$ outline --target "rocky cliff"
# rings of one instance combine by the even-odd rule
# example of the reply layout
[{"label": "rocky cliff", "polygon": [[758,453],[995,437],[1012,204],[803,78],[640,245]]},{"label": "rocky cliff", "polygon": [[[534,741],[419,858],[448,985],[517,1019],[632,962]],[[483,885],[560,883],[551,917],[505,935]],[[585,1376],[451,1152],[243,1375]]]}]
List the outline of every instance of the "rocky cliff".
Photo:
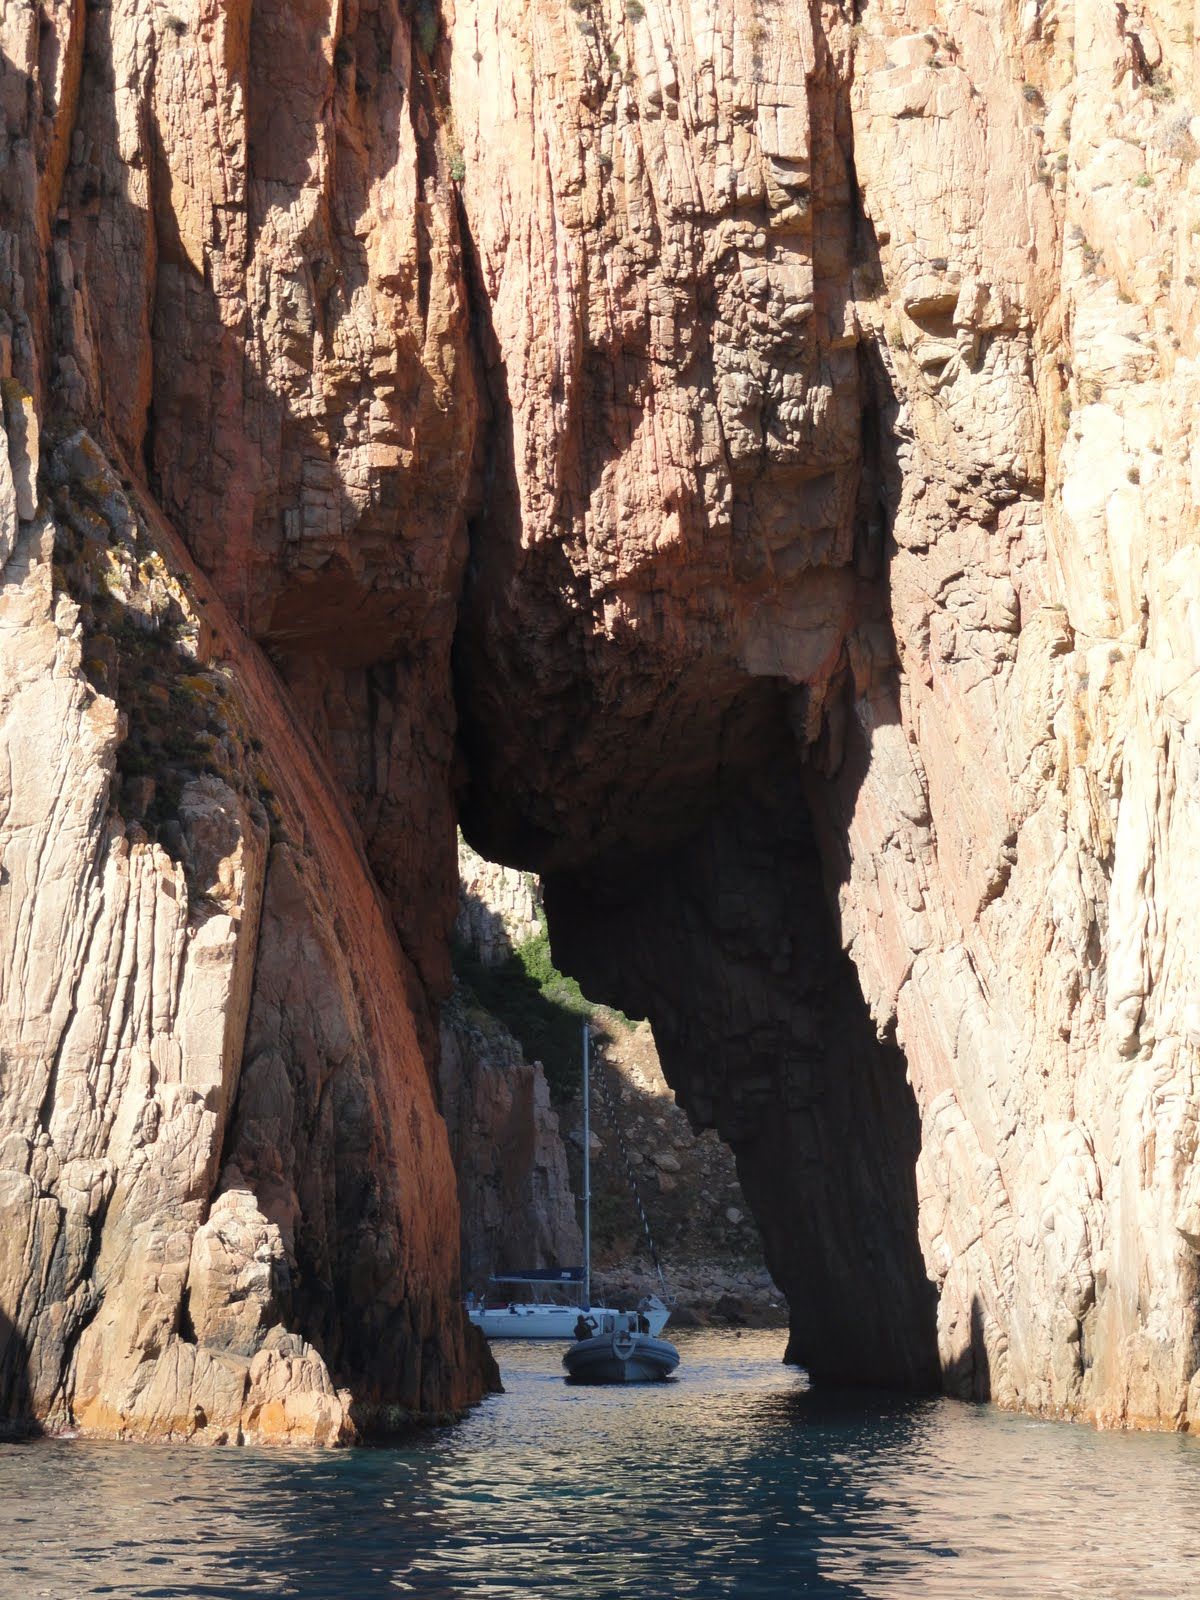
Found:
[{"label": "rocky cliff", "polygon": [[442,1008],[440,1069],[441,1103],[457,1178],[461,1213],[461,1259],[463,1286],[482,1293],[491,1274],[533,1267],[575,1265],[582,1259],[582,1242],[559,1124],[540,1062],[527,1060],[518,1042],[492,1016],[458,994]]},{"label": "rocky cliff", "polygon": [[537,877],[485,861],[459,838],[460,907],[454,930],[456,994],[442,1010],[441,1106],[448,1127],[461,1200],[463,1282],[479,1289],[496,1269],[576,1263],[583,1257],[576,1198],[582,1183],[581,1025],[587,1024],[591,1041],[591,1258],[593,1287],[606,1304],[625,1304],[663,1290],[663,1273],[674,1301],[674,1325],[715,1318],[779,1323],[781,1296],[763,1266],[761,1239],[739,1183],[733,1154],[711,1127],[693,1130],[665,1080],[650,1026],[590,1002],[545,960],[545,913]]},{"label": "rocky cliff", "polygon": [[1188,6],[666,3],[533,6],[456,6],[449,69],[492,365],[491,496],[476,530],[459,651],[474,838],[543,871],[555,948],[617,1003],[650,1016],[677,1091],[731,1140],[793,1313],[793,1352],[820,1373],[945,1383],[1039,1410],[1151,1425],[1184,1426],[1197,1407],[1197,1041],[1188,956],[1196,832],[1194,487],[1196,133],[1192,15]]},{"label": "rocky cliff", "polygon": [[1200,1419],[1200,1027],[1190,973],[1196,874],[1195,240],[1199,232],[1193,12],[1181,3],[723,0],[207,0],[39,1],[0,13],[0,381],[2,385],[0,773],[0,1319],[5,1410],[104,1431],[330,1438],[479,1393],[456,1308],[458,1205],[433,1074],[454,907],[454,812],[483,853],[541,873],[559,962],[653,1025],[668,1076],[693,1117],[729,1140],[792,1314],[792,1352],[819,1374],[950,1387],[1042,1411],[1177,1428]]},{"label": "rocky cliff", "polygon": [[[519,1040],[467,985],[457,984],[454,995],[442,1006],[439,1066],[440,1105],[447,1127],[460,1200],[463,1287],[482,1293],[491,1275],[504,1270],[575,1265],[582,1259],[582,1240],[560,1127],[542,1062],[526,1055]],[[483,860],[460,838],[458,842],[459,893],[454,935],[456,952],[486,970],[499,969],[520,945],[545,930],[536,883],[530,876]]]},{"label": "rocky cliff", "polygon": [[[6,6],[0,19],[4,158],[0,171],[0,370],[6,439],[0,482],[0,748],[0,1304],[4,1312],[0,1407],[7,1419],[109,1434],[331,1442],[470,1403],[483,1379],[459,1312],[455,1182],[430,1067],[428,984],[441,974],[453,901],[453,848],[436,832],[452,744],[448,652],[462,543],[455,491],[440,502],[437,479],[464,480],[454,441],[471,440],[473,405],[453,375],[463,313],[453,266],[419,267],[455,247],[452,202],[415,212],[416,137],[410,120],[332,108],[335,40],[319,7],[114,5]],[[400,486],[426,506],[424,531],[395,542]],[[399,470],[416,432],[436,466]],[[400,82],[384,52],[377,63],[384,101]],[[393,27],[390,48],[407,64],[408,30]]]}]

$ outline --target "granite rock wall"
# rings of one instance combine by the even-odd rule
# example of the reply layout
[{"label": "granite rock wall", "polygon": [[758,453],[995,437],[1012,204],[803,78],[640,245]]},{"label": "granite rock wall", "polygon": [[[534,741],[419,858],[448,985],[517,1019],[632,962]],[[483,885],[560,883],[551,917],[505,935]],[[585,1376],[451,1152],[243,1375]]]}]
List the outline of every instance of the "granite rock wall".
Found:
[{"label": "granite rock wall", "polygon": [[[614,998],[644,996],[678,1093],[731,1138],[793,1312],[793,1354],[827,1368],[835,1330],[855,1327],[858,1377],[945,1384],[1042,1412],[1180,1428],[1200,1415],[1197,1020],[1191,980],[1196,874],[1195,237],[1200,140],[1192,5],[809,0],[182,0],[40,1],[0,12],[1,741],[0,1321],[8,1411],[110,1431],[313,1438],[468,1401],[482,1382],[458,1317],[456,1190],[433,1088],[455,906],[455,812],[482,853],[545,877],[551,937]],[[874,1276],[905,1308],[882,1333]],[[810,1277],[826,1290],[821,1319],[795,1297]]]},{"label": "granite rock wall", "polygon": [[[401,466],[405,433],[425,411],[447,420],[419,431],[449,483],[462,484],[454,439],[470,441],[474,412],[454,376],[463,320],[453,271],[424,269],[456,247],[449,199],[416,217],[417,135],[383,112],[334,62],[333,16],[318,6],[190,5],[178,12],[119,1],[111,6],[9,5],[0,16],[0,374],[5,442],[0,454],[0,1210],[0,1408],[6,1423],[123,1436],[330,1444],[470,1404],[486,1376],[459,1309],[457,1191],[430,1067],[431,999],[453,910],[453,840],[419,792],[444,787],[452,747],[448,653],[462,540],[453,495],[388,556],[389,582],[369,576],[396,527],[400,483],[432,505],[436,488]],[[385,99],[410,69],[408,24],[393,11],[366,22]],[[402,819],[389,886],[367,855]],[[391,715],[409,670],[432,677]]]},{"label": "granite rock wall", "polygon": [[[743,1010],[680,1047],[684,1013],[709,1014],[714,980],[737,998],[728,967],[665,984],[682,924],[735,932],[758,989],[794,964],[795,906],[752,932],[773,897],[742,885],[745,904],[700,872],[672,885],[693,909],[637,911],[629,958],[586,930],[623,937],[596,897],[683,850],[697,855],[768,772],[797,773],[804,800],[759,839],[779,855],[807,812],[834,922],[814,907],[808,933],[848,952],[879,1044],[855,1067],[858,1139],[889,1151],[872,1169],[904,1218],[912,1118],[919,1120],[916,1232],[937,1315],[911,1331],[953,1390],[1108,1423],[1187,1427],[1200,1392],[1195,1227],[1197,1060],[1189,961],[1193,869],[1194,487],[1196,105],[1191,6],[747,3],[537,6],[502,0],[454,7],[451,90],[466,164],[462,192],[489,318],[493,497],[477,525],[459,655],[471,772],[466,828],[491,851],[544,872],[552,937],[609,974],[608,999],[644,993],[678,1091],[704,1116],[752,1141],[752,1080],[731,1072],[733,1107],[706,1091],[760,1021],[765,1047],[776,1018]],[[776,1158],[845,1180],[845,1143],[812,1126]],[[863,1208],[836,1226],[850,1262],[905,1261]],[[771,1266],[821,1248],[797,1205]],[[823,1338],[793,1303],[794,1353],[819,1365]],[[894,1119],[868,1087],[887,1072],[907,1110]],[[814,1041],[834,1058],[854,1009]],[[644,914],[662,934],[652,952],[639,934]],[[498,171],[496,148],[523,153]]]}]

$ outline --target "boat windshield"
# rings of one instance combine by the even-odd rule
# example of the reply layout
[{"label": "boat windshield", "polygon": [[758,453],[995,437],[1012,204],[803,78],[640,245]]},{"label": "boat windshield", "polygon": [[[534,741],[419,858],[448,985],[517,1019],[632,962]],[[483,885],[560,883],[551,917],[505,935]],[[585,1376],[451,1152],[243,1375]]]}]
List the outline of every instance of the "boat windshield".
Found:
[{"label": "boat windshield", "polygon": [[551,1268],[493,1274],[488,1283],[483,1302],[489,1309],[513,1304],[532,1304],[549,1306],[575,1306],[579,1304],[583,1278],[583,1268]]}]

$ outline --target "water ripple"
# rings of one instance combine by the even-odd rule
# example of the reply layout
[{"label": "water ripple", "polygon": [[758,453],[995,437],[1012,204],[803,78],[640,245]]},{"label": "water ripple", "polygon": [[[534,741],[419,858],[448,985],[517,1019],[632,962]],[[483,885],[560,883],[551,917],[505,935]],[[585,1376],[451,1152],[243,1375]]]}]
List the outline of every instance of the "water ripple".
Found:
[{"label": "water ripple", "polygon": [[394,1448],[327,1455],[44,1442],[0,1448],[0,1600],[80,1600],[93,1596],[171,1600],[258,1596],[337,1600],[404,1595],[436,1600],[578,1596],[598,1600],[787,1596],[879,1600],[1177,1600],[1200,1592],[1200,1442],[1171,1436],[1112,1435],[939,1401],[829,1396],[809,1391],[801,1375],[780,1366],[780,1336],[680,1334],[684,1363],[676,1383],[636,1389],[575,1389],[562,1385],[555,1346],[498,1346],[508,1393],[487,1402],[463,1424]]}]

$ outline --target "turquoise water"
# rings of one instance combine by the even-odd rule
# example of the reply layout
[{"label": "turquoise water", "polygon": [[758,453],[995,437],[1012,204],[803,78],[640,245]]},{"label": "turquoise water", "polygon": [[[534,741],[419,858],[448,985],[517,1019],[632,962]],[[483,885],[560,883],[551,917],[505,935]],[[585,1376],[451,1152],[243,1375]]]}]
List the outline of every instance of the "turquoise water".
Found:
[{"label": "turquoise water", "polygon": [[508,1392],[490,1400],[462,1424],[396,1449],[310,1454],[41,1442],[0,1447],[0,1595],[5,1600],[75,1600],[79,1597],[395,1597],[578,1597],[593,1600],[779,1596],[978,1600],[1179,1600],[1200,1595],[1200,1442],[1171,1436],[1101,1434],[944,1401],[835,1400],[809,1392],[801,1375],[780,1365],[781,1334],[680,1333],[681,1377],[667,1386],[576,1390],[560,1382],[559,1346],[496,1346]]}]

